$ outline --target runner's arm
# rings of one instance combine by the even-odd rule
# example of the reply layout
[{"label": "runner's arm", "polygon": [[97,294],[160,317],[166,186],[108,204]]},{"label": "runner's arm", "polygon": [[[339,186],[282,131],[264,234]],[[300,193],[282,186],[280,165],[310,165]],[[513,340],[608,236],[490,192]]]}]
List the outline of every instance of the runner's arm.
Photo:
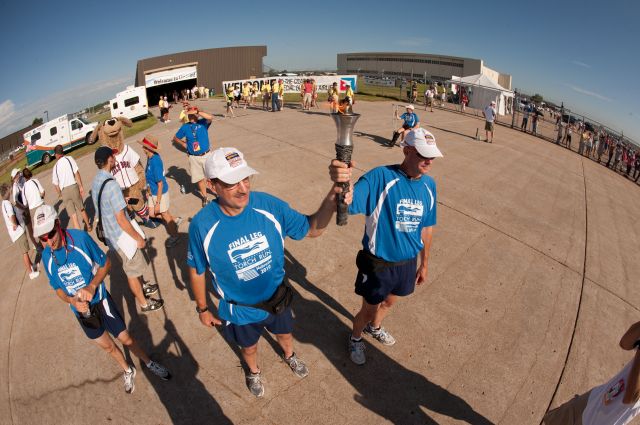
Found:
[{"label": "runner's arm", "polygon": [[[310,228],[307,236],[312,238],[319,236],[324,232],[336,209],[336,194],[340,193],[342,190],[336,183],[343,182],[349,182],[351,178],[351,168],[346,164],[337,160],[332,160],[331,164],[329,167],[331,180],[335,183],[325,197],[316,213],[309,217],[309,222]],[[345,203],[351,204],[353,190],[351,189],[345,196]]]},{"label": "runner's arm", "polygon": [[624,404],[635,404],[640,398],[640,350],[635,346],[636,342],[640,340],[640,322],[636,322],[630,327],[620,340],[620,347],[625,350],[631,350],[636,349],[631,369],[627,378],[627,385],[624,396],[623,401]]},{"label": "runner's arm", "polygon": [[91,281],[88,285],[78,290],[76,296],[83,301],[88,302],[92,300],[99,285],[103,282],[109,271],[111,267],[111,260],[107,256],[104,266],[99,267]]},{"label": "runner's arm", "polygon": [[187,145],[186,142],[181,139],[180,139],[175,136],[174,136],[172,140],[173,142],[181,146],[186,150],[187,149]]},{"label": "runner's arm", "polygon": [[[207,307],[207,303],[205,273],[198,274],[196,269],[192,267],[189,267],[190,282],[195,301],[198,308],[202,310]],[[201,313],[198,313],[200,321],[207,327],[212,327],[216,325],[220,325],[222,323],[219,319],[215,317],[211,311],[208,310]]]},{"label": "runner's arm", "polygon": [[426,282],[428,273],[428,261],[433,232],[433,225],[428,227],[424,227],[421,232],[421,237],[423,244],[423,248],[419,254],[420,264],[417,270],[416,275],[416,284],[420,285],[425,282]]},{"label": "runner's arm", "polygon": [[81,177],[79,171],[76,171],[75,174],[75,178],[76,182],[77,182],[81,197],[84,197],[84,189]]}]

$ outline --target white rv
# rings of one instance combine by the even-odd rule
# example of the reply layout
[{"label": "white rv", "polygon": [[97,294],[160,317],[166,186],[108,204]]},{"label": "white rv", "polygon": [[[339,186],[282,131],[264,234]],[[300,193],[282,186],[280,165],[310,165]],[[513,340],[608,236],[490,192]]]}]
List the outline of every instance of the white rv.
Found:
[{"label": "white rv", "polygon": [[64,150],[67,151],[75,147],[89,142],[90,136],[97,126],[98,122],[90,123],[79,117],[73,117],[70,115],[64,115],[41,125],[23,134],[24,145],[26,146],[27,165],[30,166],[41,163],[45,164],[49,163],[54,156],[53,148],[57,145],[62,145]]},{"label": "white rv", "polygon": [[133,120],[141,118],[145,118],[148,114],[148,104],[145,86],[134,87],[130,85],[127,89],[121,92],[117,93],[115,99],[110,100],[110,109],[112,118],[124,117]]}]

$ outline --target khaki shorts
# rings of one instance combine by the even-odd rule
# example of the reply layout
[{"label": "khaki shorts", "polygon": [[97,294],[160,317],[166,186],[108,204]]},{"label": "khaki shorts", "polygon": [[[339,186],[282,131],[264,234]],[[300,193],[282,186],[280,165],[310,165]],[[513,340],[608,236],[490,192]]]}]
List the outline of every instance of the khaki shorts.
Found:
[{"label": "khaki shorts", "polygon": [[147,268],[147,262],[145,257],[141,250],[137,249],[132,259],[128,259],[121,249],[117,249],[116,252],[120,258],[123,265],[123,269],[125,273],[128,278],[133,278],[138,277],[143,275]]},{"label": "khaki shorts", "polygon": [[491,131],[491,133],[494,129],[494,123],[492,122],[485,122],[485,130],[487,131]]},{"label": "khaki shorts", "polygon": [[17,247],[22,253],[26,253],[30,251],[29,240],[26,233],[28,231],[25,227],[25,232],[14,242]]},{"label": "khaki shorts", "polygon": [[545,425],[582,425],[582,415],[587,405],[590,393],[590,391],[568,401],[562,405],[548,412],[544,417],[542,423]]},{"label": "khaki shorts", "polygon": [[209,152],[201,156],[189,155],[189,160],[191,180],[192,183],[197,183],[205,178],[204,172],[204,168],[206,160],[209,157],[211,153]]},{"label": "khaki shorts", "polygon": [[80,194],[77,184],[65,187],[62,191],[62,202],[67,211],[67,215],[72,215],[76,213],[79,213],[85,209]]},{"label": "khaki shorts", "polygon": [[[168,190],[167,193],[163,194],[162,195],[160,203],[160,213],[164,213],[168,211],[170,206],[170,198]],[[157,196],[151,195],[148,198],[149,207],[150,211],[154,211],[155,210],[155,206],[157,203]]]}]

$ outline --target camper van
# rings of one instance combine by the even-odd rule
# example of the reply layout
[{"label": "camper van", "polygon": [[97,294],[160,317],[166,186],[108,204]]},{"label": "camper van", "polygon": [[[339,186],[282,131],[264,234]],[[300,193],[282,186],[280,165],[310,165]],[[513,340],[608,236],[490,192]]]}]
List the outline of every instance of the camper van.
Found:
[{"label": "camper van", "polygon": [[117,93],[115,99],[110,100],[110,109],[112,118],[124,117],[132,120],[144,118],[148,115],[148,105],[145,86],[134,87],[130,85],[127,89],[121,92]]},{"label": "camper van", "polygon": [[75,147],[86,143],[90,143],[90,136],[99,123],[90,123],[79,117],[73,117],[70,115],[64,115],[39,126],[23,134],[23,138],[26,149],[27,165],[31,166],[39,164],[46,164],[50,162],[54,156],[54,149],[56,145],[62,145],[64,150],[67,151]]}]

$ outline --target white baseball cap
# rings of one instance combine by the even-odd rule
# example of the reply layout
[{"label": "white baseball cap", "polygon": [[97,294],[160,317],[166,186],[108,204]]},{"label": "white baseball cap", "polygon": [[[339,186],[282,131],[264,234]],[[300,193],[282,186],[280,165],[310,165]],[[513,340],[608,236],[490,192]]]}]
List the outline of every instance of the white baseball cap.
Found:
[{"label": "white baseball cap", "polygon": [[402,143],[400,144],[403,146],[414,146],[420,155],[427,158],[443,157],[441,151],[437,148],[435,136],[428,131],[421,128],[416,128],[411,130],[406,134]]},{"label": "white baseball cap", "polygon": [[229,147],[215,149],[205,162],[205,176],[210,179],[216,178],[227,184],[235,184],[250,176],[259,173],[251,167],[250,168],[244,158],[243,154],[237,149]]},{"label": "white baseball cap", "polygon": [[58,218],[57,212],[52,206],[44,204],[37,208],[34,214],[33,233],[36,238],[40,236],[49,233],[53,229],[55,222]]},{"label": "white baseball cap", "polygon": [[11,177],[12,179],[16,177],[15,176],[19,173],[20,173],[21,170],[20,170],[16,168],[12,169],[11,173]]},{"label": "white baseball cap", "polygon": [[410,109],[414,110],[414,105],[410,104],[406,106],[406,109]]}]

